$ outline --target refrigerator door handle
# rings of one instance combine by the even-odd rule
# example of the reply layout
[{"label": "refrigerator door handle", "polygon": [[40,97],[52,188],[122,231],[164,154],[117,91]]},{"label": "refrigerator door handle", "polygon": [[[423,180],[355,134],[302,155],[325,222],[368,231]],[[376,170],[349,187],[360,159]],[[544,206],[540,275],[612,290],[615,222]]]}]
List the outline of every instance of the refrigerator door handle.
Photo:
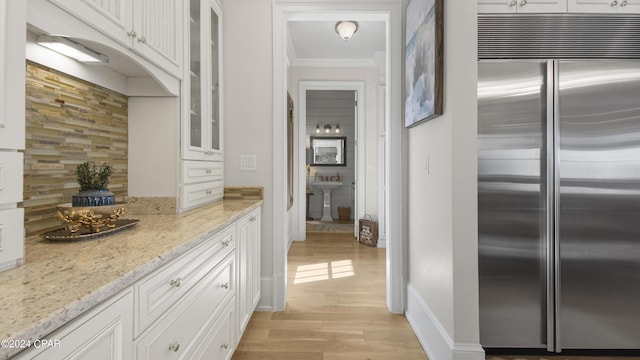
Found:
[{"label": "refrigerator door handle", "polygon": [[546,114],[546,137],[545,142],[546,146],[545,150],[547,153],[545,166],[546,168],[546,190],[545,188],[546,204],[546,307],[547,311],[546,328],[546,335],[547,351],[552,352],[555,350],[555,335],[556,331],[555,320],[555,295],[556,291],[555,284],[555,249],[554,245],[555,229],[555,172],[554,157],[556,149],[555,142],[555,108],[554,104],[557,99],[557,86],[555,77],[557,62],[552,60],[548,60],[546,66],[546,101],[547,105]]},{"label": "refrigerator door handle", "polygon": [[554,289],[553,293],[554,335],[554,351],[558,353],[562,350],[560,326],[561,316],[560,307],[561,295],[560,242],[559,224],[560,218],[559,200],[560,188],[559,160],[560,156],[559,150],[560,146],[559,141],[560,135],[559,122],[559,96],[560,92],[559,85],[560,81],[559,77],[560,69],[558,60],[553,60],[553,112],[553,190],[553,207],[551,212],[553,219],[553,235],[552,233],[553,251],[553,279]]}]

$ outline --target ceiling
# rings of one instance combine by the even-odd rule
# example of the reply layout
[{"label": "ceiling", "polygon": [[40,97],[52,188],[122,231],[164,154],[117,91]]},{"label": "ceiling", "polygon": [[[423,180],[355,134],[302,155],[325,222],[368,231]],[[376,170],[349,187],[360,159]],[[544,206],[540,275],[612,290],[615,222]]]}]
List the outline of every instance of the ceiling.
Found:
[{"label": "ceiling", "polygon": [[288,51],[289,61],[292,66],[312,65],[318,63],[326,64],[331,63],[338,65],[352,64],[375,65],[374,57],[376,53],[385,51],[386,35],[386,21],[358,21],[359,29],[351,39],[347,41],[342,40],[335,31],[335,25],[337,21],[319,20],[307,20],[305,21],[288,21],[289,37],[289,47]]}]

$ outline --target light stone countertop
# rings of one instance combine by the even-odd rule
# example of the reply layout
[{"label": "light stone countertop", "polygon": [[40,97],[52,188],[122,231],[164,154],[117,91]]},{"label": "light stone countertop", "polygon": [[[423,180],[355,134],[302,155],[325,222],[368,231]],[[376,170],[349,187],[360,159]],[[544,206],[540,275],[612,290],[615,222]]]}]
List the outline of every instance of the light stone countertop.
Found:
[{"label": "light stone countertop", "polygon": [[[92,240],[73,242],[52,242],[36,237],[25,238],[25,264],[17,268],[0,273],[0,339],[34,340],[42,339],[55,330],[92,307],[125,289],[146,275],[197,245],[262,204],[262,200],[224,200],[178,215],[125,215],[124,218],[133,218],[141,220],[133,227]],[[0,347],[0,359],[5,360],[22,349]]]}]

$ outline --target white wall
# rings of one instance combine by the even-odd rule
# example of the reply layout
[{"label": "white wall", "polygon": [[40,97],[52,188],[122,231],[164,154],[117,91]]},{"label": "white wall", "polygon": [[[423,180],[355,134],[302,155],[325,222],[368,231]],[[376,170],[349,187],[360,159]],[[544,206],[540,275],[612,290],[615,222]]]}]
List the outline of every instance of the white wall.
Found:
[{"label": "white wall", "polygon": [[128,111],[129,119],[129,138],[128,171],[129,175],[128,186],[128,195],[132,197],[177,197],[179,146],[179,121],[178,104],[180,99],[173,97],[130,97]]},{"label": "white wall", "polygon": [[[225,144],[224,154],[225,166],[225,186],[264,186],[264,199],[262,215],[262,237],[261,256],[262,294],[259,309],[271,309],[274,304],[272,293],[272,278],[274,274],[273,253],[273,161],[272,60],[272,14],[270,1],[244,0],[225,1],[224,10],[224,64],[224,112],[225,124],[224,128]],[[240,171],[240,154],[249,154],[256,155],[256,171]]]},{"label": "white wall", "polygon": [[477,114],[476,91],[477,84],[476,43],[476,2],[458,1],[445,1],[444,58],[444,115],[407,130],[408,220],[408,297],[407,316],[426,349],[430,359],[483,359],[483,352],[479,345],[478,274],[477,265],[477,152],[476,148]]},{"label": "white wall", "polygon": [[[365,188],[365,212],[377,220],[378,208],[377,150],[377,87],[379,76],[378,67],[290,67],[289,89],[294,99],[298,99],[298,81],[365,81],[365,160],[360,162],[365,166],[366,183]],[[355,211],[352,207],[352,216],[355,216]],[[315,125],[312,121],[308,126]]]}]

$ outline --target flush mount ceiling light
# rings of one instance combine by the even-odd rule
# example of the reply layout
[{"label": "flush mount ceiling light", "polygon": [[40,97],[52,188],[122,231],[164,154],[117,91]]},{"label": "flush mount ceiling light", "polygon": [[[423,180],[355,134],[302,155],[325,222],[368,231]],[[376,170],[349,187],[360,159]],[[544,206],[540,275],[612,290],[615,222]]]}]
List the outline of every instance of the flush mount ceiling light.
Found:
[{"label": "flush mount ceiling light", "polygon": [[335,28],[336,33],[345,41],[349,40],[358,30],[358,23],[355,21],[340,21],[336,23]]},{"label": "flush mount ceiling light", "polygon": [[42,35],[38,37],[38,44],[83,63],[88,64],[105,64],[109,62],[108,57],[92,50],[82,45],[60,36]]}]

